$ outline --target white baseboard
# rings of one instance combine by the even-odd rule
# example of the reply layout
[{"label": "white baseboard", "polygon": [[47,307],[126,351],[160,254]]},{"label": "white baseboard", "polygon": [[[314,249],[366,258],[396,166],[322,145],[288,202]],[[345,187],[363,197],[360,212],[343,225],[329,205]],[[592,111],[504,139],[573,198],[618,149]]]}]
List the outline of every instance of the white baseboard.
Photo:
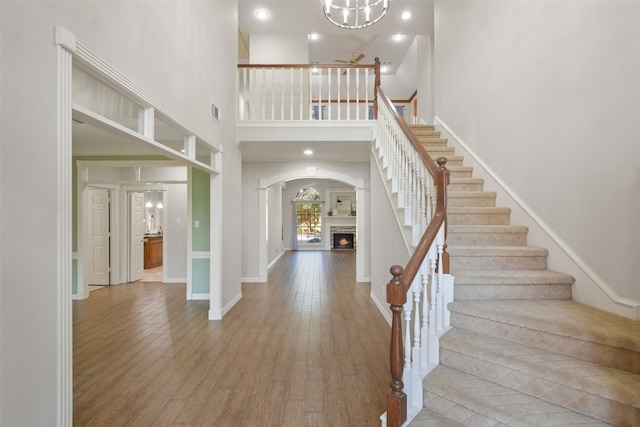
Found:
[{"label": "white baseboard", "polygon": [[270,268],[283,256],[284,252],[285,251],[281,252],[280,252],[273,261],[270,262],[268,266],[268,270]]},{"label": "white baseboard", "polygon": [[370,296],[374,303],[378,308],[382,315],[390,326],[391,326],[392,322],[391,312],[388,304],[384,304],[378,300],[374,292],[370,292]]},{"label": "white baseboard", "polygon": [[264,280],[260,277],[241,277],[241,282],[244,283],[264,283],[267,281],[265,280]]},{"label": "white baseboard", "polygon": [[543,247],[549,250],[548,261],[548,268],[572,275],[576,280],[573,289],[573,299],[577,301],[591,306],[636,320],[640,320],[640,301],[633,300],[621,297],[601,278],[521,199],[515,193],[454,131],[436,116],[434,122],[436,129],[441,131],[442,136],[449,139],[456,149],[456,154],[465,156],[465,164],[474,168],[474,177],[485,179],[485,190],[496,191],[498,200],[501,205],[511,208],[511,223],[529,226],[528,241],[530,245]]},{"label": "white baseboard", "polygon": [[168,284],[186,284],[187,280],[186,278],[168,278],[163,280],[163,283]]},{"label": "white baseboard", "polygon": [[192,293],[190,298],[186,298],[189,300],[210,300],[210,294],[208,293]]},{"label": "white baseboard", "polygon": [[239,292],[222,310],[222,314],[223,316],[227,314],[242,298],[242,292]]}]

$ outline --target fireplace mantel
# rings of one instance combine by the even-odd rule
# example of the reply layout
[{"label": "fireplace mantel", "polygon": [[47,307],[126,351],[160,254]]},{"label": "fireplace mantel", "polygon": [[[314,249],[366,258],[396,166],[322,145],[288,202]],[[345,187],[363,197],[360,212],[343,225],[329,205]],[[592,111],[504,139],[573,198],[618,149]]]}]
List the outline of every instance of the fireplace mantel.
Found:
[{"label": "fireplace mantel", "polygon": [[352,225],[356,224],[357,216],[323,216],[323,225],[326,227],[335,226],[348,225]]}]

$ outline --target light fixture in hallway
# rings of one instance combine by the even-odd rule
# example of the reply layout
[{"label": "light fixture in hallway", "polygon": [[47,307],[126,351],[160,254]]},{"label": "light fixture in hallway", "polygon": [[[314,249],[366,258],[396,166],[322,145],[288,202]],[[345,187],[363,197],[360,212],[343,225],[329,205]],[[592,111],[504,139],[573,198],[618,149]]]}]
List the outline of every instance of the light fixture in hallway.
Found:
[{"label": "light fixture in hallway", "polygon": [[347,29],[361,29],[373,25],[385,16],[389,7],[389,0],[322,0],[324,14],[330,22],[339,27]]}]

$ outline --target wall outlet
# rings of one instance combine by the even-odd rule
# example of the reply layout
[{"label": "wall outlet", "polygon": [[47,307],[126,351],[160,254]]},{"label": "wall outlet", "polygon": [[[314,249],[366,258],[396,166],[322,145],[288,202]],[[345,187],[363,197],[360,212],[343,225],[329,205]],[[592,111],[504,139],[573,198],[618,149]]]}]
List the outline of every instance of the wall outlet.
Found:
[{"label": "wall outlet", "polygon": [[200,224],[200,223],[197,219],[194,224],[195,228],[199,228]]}]

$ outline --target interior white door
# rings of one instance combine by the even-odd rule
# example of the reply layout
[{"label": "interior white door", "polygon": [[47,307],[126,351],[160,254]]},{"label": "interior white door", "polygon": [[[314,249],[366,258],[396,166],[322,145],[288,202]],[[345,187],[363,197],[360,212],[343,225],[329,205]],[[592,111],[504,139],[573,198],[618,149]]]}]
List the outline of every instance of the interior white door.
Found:
[{"label": "interior white door", "polygon": [[88,257],[88,272],[87,283],[95,285],[110,285],[109,268],[110,268],[109,257],[110,244],[109,239],[109,194],[107,189],[90,189],[88,191],[88,246],[89,250]]},{"label": "interior white door", "polygon": [[144,221],[144,197],[143,193],[133,192],[130,195],[130,258],[130,281],[133,282],[141,279],[144,272],[144,232],[145,228]]}]

